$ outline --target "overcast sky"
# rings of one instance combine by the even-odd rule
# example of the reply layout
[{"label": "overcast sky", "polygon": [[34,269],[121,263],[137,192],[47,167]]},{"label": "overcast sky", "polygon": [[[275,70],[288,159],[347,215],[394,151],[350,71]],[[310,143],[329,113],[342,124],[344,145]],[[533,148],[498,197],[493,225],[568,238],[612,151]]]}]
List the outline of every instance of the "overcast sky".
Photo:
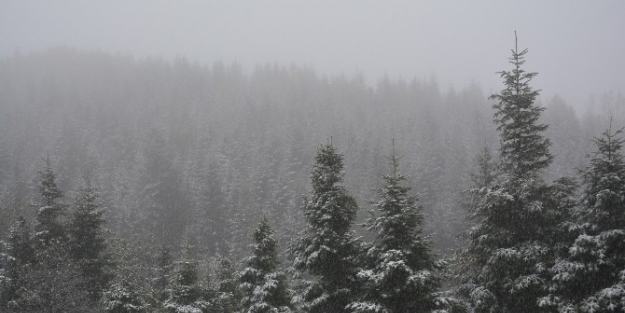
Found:
[{"label": "overcast sky", "polygon": [[457,90],[475,81],[488,93],[496,92],[503,88],[497,72],[509,68],[507,60],[514,45],[514,30],[519,34],[519,46],[530,48],[525,69],[541,73],[534,81],[534,87],[543,90],[543,99],[558,94],[572,104],[586,104],[590,94],[608,91],[625,91],[625,1],[556,0],[542,1],[394,1],[347,0],[217,1],[104,0],[100,1],[66,0],[44,1],[0,0],[0,56],[12,55],[17,49],[23,53],[62,45],[84,49],[96,49],[139,56],[186,57],[190,60],[208,64],[218,60],[229,62],[237,61],[247,68],[260,63],[273,62],[284,65],[297,64],[311,67],[321,74],[364,74],[369,82],[374,83],[385,74],[391,78],[428,79],[434,74],[444,92],[453,85]]}]

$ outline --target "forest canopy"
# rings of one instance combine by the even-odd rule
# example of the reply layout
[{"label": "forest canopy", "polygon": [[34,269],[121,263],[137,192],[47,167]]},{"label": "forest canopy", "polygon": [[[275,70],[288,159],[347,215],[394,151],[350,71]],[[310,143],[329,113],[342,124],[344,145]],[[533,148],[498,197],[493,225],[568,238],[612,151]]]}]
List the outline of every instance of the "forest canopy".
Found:
[{"label": "forest canopy", "polygon": [[[419,238],[418,250],[429,261],[418,266],[429,291],[451,284],[450,275],[442,275],[443,263],[430,258],[454,258],[474,237],[466,235],[471,227],[489,217],[473,210],[477,202],[492,198],[497,187],[514,196],[516,188],[528,186],[543,197],[545,192],[569,192],[572,200],[580,193],[558,179],[568,176],[584,186],[580,204],[563,203],[565,197],[557,198],[559,207],[573,206],[566,222],[571,222],[570,244],[580,248],[598,244],[597,240],[620,240],[623,225],[587,227],[583,208],[602,208],[600,183],[593,174],[624,178],[623,169],[605,168],[600,158],[608,148],[617,153],[622,142],[618,130],[625,126],[625,97],[612,91],[596,96],[596,105],[585,112],[576,112],[560,98],[541,99],[537,93],[529,100],[534,115],[525,120],[511,113],[508,121],[492,114],[505,110],[506,90],[489,99],[476,83],[462,89],[442,90],[435,78],[406,80],[381,79],[372,87],[359,76],[324,76],[309,68],[266,64],[250,69],[234,64],[201,65],[181,58],[171,61],[60,48],[36,53],[14,55],[0,60],[0,240],[1,308],[29,305],[33,310],[53,302],[62,312],[64,294],[22,295],[17,283],[34,293],[37,282],[51,283],[54,276],[72,293],[78,312],[86,307],[129,313],[117,305],[128,302],[139,311],[162,309],[174,312],[233,312],[243,298],[260,312],[266,304],[281,312],[303,308],[315,311],[298,292],[306,289],[312,300],[322,296],[328,274],[300,263],[298,275],[291,275],[289,248],[304,229],[317,229],[305,215],[324,198],[324,188],[317,189],[310,171],[318,168],[320,155],[324,151],[341,159],[336,189],[346,191],[351,206],[340,246],[351,252],[343,261],[359,268],[346,269],[341,285],[360,284],[364,288],[345,295],[340,287],[334,291],[342,306],[365,312],[384,295],[367,293],[367,284],[375,285],[363,253],[376,260],[400,254],[360,243],[383,240],[368,211],[383,210],[378,203],[390,188],[400,188],[412,223],[409,232]],[[515,143],[503,135],[510,120],[539,125],[529,132],[545,136],[539,152],[540,172],[520,168],[519,154],[502,146]],[[554,281],[551,290],[562,290],[566,297],[541,293],[543,307],[561,310],[611,302],[599,293],[582,297],[570,291],[576,284],[563,279]],[[539,275],[574,272],[581,255],[566,255],[564,246],[553,254],[553,272],[546,270]],[[424,294],[422,302],[433,303],[428,310],[461,306],[463,291],[454,290],[455,296]],[[615,253],[602,275],[617,277],[625,269]],[[250,269],[262,255],[251,257],[250,247],[273,255],[271,261],[256,271]],[[277,298],[258,297],[250,287],[264,281]],[[622,200],[615,196],[605,214],[623,213]],[[466,277],[459,279],[467,290],[479,290],[479,281]],[[595,288],[619,288],[616,280],[613,287],[597,282]],[[493,247],[472,246],[478,254]],[[608,161],[622,167],[622,160],[608,157]],[[72,259],[71,266],[58,267],[64,259]],[[481,176],[485,190],[475,192]],[[240,289],[239,271],[247,279]],[[442,271],[436,278],[422,273]],[[394,148],[393,163],[391,170],[388,158]],[[526,185],[526,178],[541,178]],[[88,246],[81,238],[91,238]]]}]

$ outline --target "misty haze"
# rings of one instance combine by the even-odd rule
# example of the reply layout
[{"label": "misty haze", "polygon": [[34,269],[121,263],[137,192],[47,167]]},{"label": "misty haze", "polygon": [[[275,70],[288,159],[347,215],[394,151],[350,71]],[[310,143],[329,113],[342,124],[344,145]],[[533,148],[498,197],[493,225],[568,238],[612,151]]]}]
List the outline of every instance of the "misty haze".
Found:
[{"label": "misty haze", "polygon": [[395,312],[625,312],[625,74],[625,1],[482,1],[478,2],[424,1],[133,1],[7,1],[0,1],[0,312],[184,312],[188,313]]}]

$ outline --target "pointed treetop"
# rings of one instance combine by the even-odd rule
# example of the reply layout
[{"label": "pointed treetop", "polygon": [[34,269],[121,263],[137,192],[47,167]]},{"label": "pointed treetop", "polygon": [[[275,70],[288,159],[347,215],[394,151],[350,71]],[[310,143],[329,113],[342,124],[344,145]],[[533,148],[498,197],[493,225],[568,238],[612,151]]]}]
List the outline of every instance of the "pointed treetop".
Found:
[{"label": "pointed treetop", "polygon": [[500,153],[502,168],[506,174],[512,177],[521,178],[535,177],[550,164],[553,158],[549,151],[550,140],[542,135],[547,128],[546,124],[539,124],[539,119],[544,108],[534,105],[535,99],[539,94],[539,90],[533,90],[529,83],[537,73],[524,71],[521,66],[524,62],[524,55],[528,52],[527,48],[519,53],[515,34],[515,45],[510,62],[515,67],[510,71],[503,71],[499,72],[504,81],[505,88],[500,93],[491,95],[489,99],[493,99],[499,102],[493,106],[495,110],[494,121],[500,134]]},{"label": "pointed treetop", "polygon": [[39,192],[43,199],[43,204],[46,206],[53,206],[56,200],[62,197],[63,195],[56,182],[56,174],[52,171],[49,155],[47,155],[45,160],[46,164],[44,170],[39,172],[40,177]]},{"label": "pointed treetop", "polygon": [[389,162],[392,168],[392,174],[391,172],[392,177],[396,178],[399,174],[399,161],[401,158],[401,156],[397,156],[396,154],[395,145],[395,139],[393,138],[392,140],[391,155],[386,157],[386,159],[390,161]]}]

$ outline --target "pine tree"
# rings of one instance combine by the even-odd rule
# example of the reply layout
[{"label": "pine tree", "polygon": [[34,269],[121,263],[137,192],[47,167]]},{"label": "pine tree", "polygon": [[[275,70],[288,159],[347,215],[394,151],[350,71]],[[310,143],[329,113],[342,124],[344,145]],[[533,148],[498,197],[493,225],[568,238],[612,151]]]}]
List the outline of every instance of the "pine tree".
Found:
[{"label": "pine tree", "polygon": [[110,269],[112,265],[110,258],[106,253],[107,245],[103,234],[104,230],[103,228],[105,221],[103,217],[104,212],[101,208],[98,192],[87,183],[86,187],[82,189],[75,203],[73,215],[69,225],[70,245],[70,255],[82,271],[84,278],[88,281],[87,288],[94,302],[98,300],[102,292],[107,286],[112,277]]},{"label": "pine tree", "polygon": [[253,255],[246,259],[245,263],[247,267],[240,273],[241,281],[240,288],[243,294],[242,308],[242,312],[251,313],[291,312],[290,306],[291,302],[290,296],[284,275],[277,270],[278,265],[277,244],[272,230],[269,225],[267,217],[263,216],[262,220],[254,231],[253,235],[255,244],[252,245]]},{"label": "pine tree", "polygon": [[307,223],[306,229],[302,232],[298,241],[292,248],[291,254],[294,260],[294,268],[312,276],[312,280],[302,296],[304,309],[308,312],[348,312],[346,306],[354,300],[357,289],[356,278],[357,262],[360,246],[355,235],[351,229],[358,208],[355,200],[342,185],[343,177],[343,159],[330,144],[319,149],[315,159],[316,163],[311,171],[312,191],[311,199],[305,199],[302,209]]},{"label": "pine tree", "polygon": [[469,291],[474,312],[539,312],[552,310],[547,306],[539,306],[538,300],[547,293],[548,269],[555,261],[556,257],[565,250],[562,240],[563,224],[566,220],[574,185],[569,179],[563,179],[552,185],[546,184],[541,177],[543,170],[549,165],[553,158],[549,152],[549,140],[542,135],[547,126],[537,123],[543,109],[533,104],[539,92],[532,89],[529,83],[536,73],[527,73],[521,68],[527,49],[520,52],[515,46],[510,63],[514,66],[513,70],[500,72],[506,88],[490,98],[499,101],[495,106],[495,122],[500,135],[500,162],[501,178],[497,183],[483,191],[471,210],[472,218],[476,225],[469,231],[469,246],[463,259],[471,262],[470,267],[480,270],[470,277],[471,285]]},{"label": "pine tree", "polygon": [[428,237],[422,234],[423,217],[416,197],[409,195],[410,188],[403,185],[406,179],[399,171],[398,160],[393,153],[389,159],[392,167],[392,174],[383,176],[387,185],[377,192],[381,200],[375,204],[379,215],[368,220],[366,224],[371,231],[377,232],[377,236],[373,244],[366,253],[367,265],[357,274],[365,285],[365,292],[362,299],[350,305],[354,312],[386,312],[391,313],[424,312],[431,312],[437,307],[435,293],[440,284],[440,280],[436,273],[441,267],[440,263],[436,262],[431,252],[430,242]]},{"label": "pine tree", "polygon": [[575,213],[577,220],[569,229],[579,234],[574,240],[566,257],[559,260],[553,268],[554,296],[546,299],[555,302],[561,312],[613,312],[625,310],[625,163],[622,152],[623,143],[622,130],[612,133],[609,128],[601,137],[594,140],[598,150],[590,160],[590,164],[582,171],[584,190],[581,203]]},{"label": "pine tree", "polygon": [[54,243],[64,242],[66,238],[66,234],[64,226],[59,219],[63,213],[63,207],[57,201],[64,195],[56,183],[56,174],[52,171],[49,156],[46,160],[46,165],[43,171],[39,172],[40,178],[38,189],[42,199],[42,203],[36,217],[37,221],[35,228],[35,244],[39,247],[44,248]]}]

